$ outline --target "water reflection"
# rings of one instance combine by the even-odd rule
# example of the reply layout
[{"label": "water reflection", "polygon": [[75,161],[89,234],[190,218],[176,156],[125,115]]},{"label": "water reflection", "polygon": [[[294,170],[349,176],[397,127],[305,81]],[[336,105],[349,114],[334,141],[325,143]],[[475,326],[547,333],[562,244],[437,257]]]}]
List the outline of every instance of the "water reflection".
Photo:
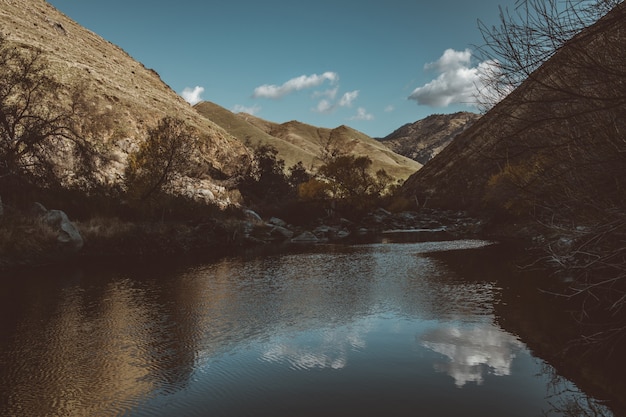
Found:
[{"label": "water reflection", "polygon": [[308,332],[287,338],[279,338],[269,343],[262,349],[261,360],[269,362],[282,363],[287,363],[289,367],[300,370],[321,369],[325,368],[334,369],[342,369],[348,365],[348,357],[351,351],[363,350],[368,346],[365,337],[370,330],[367,322],[359,322],[349,326],[329,329],[313,332]]},{"label": "water reflection", "polygon": [[99,289],[96,297],[93,291],[78,287],[65,288],[55,293],[37,293],[36,302],[29,305],[17,325],[18,332],[10,337],[8,346],[2,349],[2,390],[6,393],[11,413],[2,415],[58,415],[71,416],[102,415],[111,412],[112,403],[100,400],[107,398],[115,401],[115,407],[121,410],[131,408],[134,400],[148,394],[155,388],[151,374],[151,355],[143,350],[149,340],[153,339],[154,335],[146,324],[156,322],[155,313],[140,292],[133,291],[129,281],[117,281]]},{"label": "water reflection", "polygon": [[512,362],[518,351],[525,346],[515,337],[490,323],[486,324],[470,326],[449,325],[430,330],[422,334],[419,338],[421,345],[445,356],[449,360],[445,362],[436,362],[434,366],[436,370],[446,373],[454,379],[457,387],[462,387],[469,382],[476,382],[479,386],[483,382],[485,374],[489,373],[496,376],[504,376],[511,375]]},{"label": "water reflection", "polygon": [[[537,411],[544,405],[543,392],[532,391],[532,397],[519,399],[516,390],[527,389],[537,371],[533,364],[519,373],[520,385],[511,387],[510,403],[490,404],[487,399],[493,394],[486,377],[512,375],[516,356],[530,356],[522,343],[495,324],[494,305],[500,298],[502,289],[491,279],[452,271],[444,262],[423,254],[488,245],[480,241],[348,246],[319,246],[293,253],[260,257],[223,259],[210,264],[182,268],[160,265],[105,270],[86,268],[83,273],[63,271],[10,279],[0,293],[2,309],[0,349],[0,415],[34,416],[139,415],[294,415],[332,414],[329,410],[359,409],[361,415],[388,410],[389,404],[402,404],[406,415],[413,415],[417,406],[433,415],[450,415],[456,406],[481,407],[482,415],[502,415],[513,403]],[[468,381],[485,388],[477,394],[459,397],[457,387],[466,387]],[[317,404],[311,404],[310,392],[316,392]],[[442,372],[455,379],[441,379]],[[277,411],[277,404],[291,409]]]}]

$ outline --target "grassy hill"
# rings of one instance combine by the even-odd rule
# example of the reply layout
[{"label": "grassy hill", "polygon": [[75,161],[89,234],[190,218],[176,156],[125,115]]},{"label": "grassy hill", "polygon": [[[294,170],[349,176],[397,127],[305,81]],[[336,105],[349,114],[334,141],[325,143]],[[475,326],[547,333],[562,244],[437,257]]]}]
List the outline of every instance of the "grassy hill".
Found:
[{"label": "grassy hill", "polygon": [[346,126],[340,126],[333,129],[317,127],[296,121],[291,121],[280,124],[267,121],[246,113],[235,114],[213,103],[207,102],[197,103],[195,107],[199,113],[218,124],[232,135],[244,143],[248,142],[254,146],[261,144],[269,144],[275,147],[279,152],[279,157],[285,160],[287,168],[300,161],[307,167],[314,170],[323,163],[321,158],[322,150],[325,146],[338,147],[342,152],[358,155],[366,155],[373,160],[372,170],[383,169],[397,179],[405,179],[420,168],[421,164],[406,157],[395,153],[384,145],[363,133]]}]

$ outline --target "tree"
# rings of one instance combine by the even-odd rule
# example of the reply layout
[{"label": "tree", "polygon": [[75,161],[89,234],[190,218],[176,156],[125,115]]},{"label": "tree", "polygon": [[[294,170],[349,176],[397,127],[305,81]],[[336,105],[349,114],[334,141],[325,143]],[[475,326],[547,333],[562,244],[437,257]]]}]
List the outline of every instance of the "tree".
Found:
[{"label": "tree", "polygon": [[171,117],[165,117],[158,122],[156,127],[149,129],[146,139],[137,151],[129,156],[129,162],[125,175],[129,194],[135,199],[143,202],[155,196],[173,181],[176,175],[185,175],[191,168],[191,158],[197,147],[197,134],[194,129],[181,120]]},{"label": "tree", "polygon": [[[500,25],[490,27],[479,21],[479,29],[485,43],[476,48],[479,59],[490,64],[487,71],[482,74],[484,83],[487,87],[478,98],[483,108],[488,110],[502,98],[530,78],[544,87],[574,95],[596,99],[598,94],[591,89],[587,92],[580,89],[576,79],[566,76],[545,78],[536,70],[566,45],[572,51],[569,64],[572,71],[593,70],[609,75],[611,79],[624,76],[626,70],[619,60],[599,61],[596,52],[586,44],[586,40],[624,18],[625,12],[620,0],[518,0],[514,11],[500,8]],[[608,49],[616,49],[620,46],[609,43],[602,46]],[[595,26],[593,30],[588,30],[591,26]],[[607,94],[606,90],[601,94]]]},{"label": "tree", "polygon": [[297,189],[299,185],[304,183],[310,180],[312,176],[306,169],[301,161],[300,161],[289,168],[289,174],[288,179],[289,183],[292,188]]},{"label": "tree", "polygon": [[284,171],[285,167],[285,161],[277,157],[278,153],[277,149],[271,145],[262,145],[254,150],[254,160],[250,170],[245,176],[240,186],[240,190],[243,196],[250,202],[260,204],[273,204],[284,201],[288,197],[292,195],[292,188]]},{"label": "tree", "polygon": [[334,158],[319,168],[317,175],[299,187],[299,195],[302,200],[326,200],[331,201],[333,207],[337,207],[337,203],[347,209],[352,209],[358,212],[368,209],[386,192],[393,179],[382,168],[373,175],[369,172],[373,161],[367,156],[344,155]]},{"label": "tree", "polygon": [[334,158],[319,169],[318,174],[326,179],[330,182],[334,198],[347,198],[362,197],[368,195],[376,194],[380,192],[380,188],[375,177],[370,176],[369,169],[372,164],[372,160],[366,156],[345,155]]},{"label": "tree", "polygon": [[[49,71],[49,64],[40,49],[19,49],[0,35],[0,183],[4,192],[20,192],[20,187],[25,184],[37,187],[46,187],[57,186],[68,180],[68,175],[77,167],[91,166],[96,154],[88,140],[79,134],[75,128],[80,124],[77,114],[84,95],[84,90],[75,86],[66,87],[52,76]],[[70,161],[68,155],[74,156]]]}]

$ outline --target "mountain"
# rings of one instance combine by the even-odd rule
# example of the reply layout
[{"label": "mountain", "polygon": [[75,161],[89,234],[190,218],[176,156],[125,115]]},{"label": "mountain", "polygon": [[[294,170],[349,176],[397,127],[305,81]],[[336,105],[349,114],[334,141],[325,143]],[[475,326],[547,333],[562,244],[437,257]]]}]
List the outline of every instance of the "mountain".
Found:
[{"label": "mountain", "polygon": [[317,168],[323,163],[321,157],[324,148],[330,151],[336,150],[356,155],[365,155],[373,160],[372,170],[384,169],[389,174],[398,179],[405,179],[416,171],[421,168],[421,164],[401,155],[397,154],[374,139],[362,133],[347,126],[343,125],[333,129],[317,127],[296,121],[291,121],[281,124],[270,122],[246,113],[233,113],[211,102],[202,102],[195,105],[195,109],[204,116],[218,124],[229,133],[244,143],[249,142],[253,147],[262,144],[268,144],[274,146],[278,151],[278,157],[285,160],[285,164],[288,168],[301,160],[306,168]]},{"label": "mountain", "polygon": [[626,54],[626,6],[622,3],[606,16],[571,39],[509,95],[458,136],[453,142],[405,182],[403,189],[405,195],[432,206],[473,210],[483,213],[493,212],[524,217],[542,218],[546,222],[581,226],[615,218],[626,205],[623,180],[626,176]]},{"label": "mountain", "polygon": [[49,72],[66,85],[83,83],[99,108],[93,112],[109,112],[116,126],[98,137],[100,148],[105,149],[113,158],[113,163],[104,174],[110,181],[118,181],[125,168],[128,154],[143,140],[147,129],[156,125],[157,121],[165,116],[172,116],[185,121],[199,131],[203,139],[200,159],[204,165],[190,180],[197,182],[202,178],[205,187],[212,184],[211,176],[226,177],[235,175],[250,161],[250,152],[245,146],[213,122],[200,115],[165,83],[161,79],[156,71],[145,67],[120,48],[81,26],[43,0],[5,0],[0,5],[0,29],[8,41],[23,49],[39,49],[49,66]]},{"label": "mountain", "polygon": [[453,139],[480,118],[480,115],[469,112],[459,112],[452,114],[434,114],[413,123],[406,124],[380,140],[385,145],[395,152],[412,159],[422,164],[426,164],[431,159],[452,142]]}]

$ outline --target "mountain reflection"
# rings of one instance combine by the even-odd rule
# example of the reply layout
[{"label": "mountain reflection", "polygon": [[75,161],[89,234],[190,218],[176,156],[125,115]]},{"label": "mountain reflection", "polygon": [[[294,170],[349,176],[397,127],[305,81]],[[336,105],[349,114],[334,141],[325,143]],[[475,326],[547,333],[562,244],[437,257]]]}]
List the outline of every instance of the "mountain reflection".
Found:
[{"label": "mountain reflection", "polygon": [[424,332],[419,338],[421,345],[448,358],[448,362],[434,364],[436,371],[444,372],[454,378],[457,387],[461,387],[470,382],[474,382],[480,385],[483,381],[485,374],[500,376],[511,375],[511,366],[516,354],[524,345],[512,335],[496,327],[492,324],[485,324],[468,327],[449,325]]}]

